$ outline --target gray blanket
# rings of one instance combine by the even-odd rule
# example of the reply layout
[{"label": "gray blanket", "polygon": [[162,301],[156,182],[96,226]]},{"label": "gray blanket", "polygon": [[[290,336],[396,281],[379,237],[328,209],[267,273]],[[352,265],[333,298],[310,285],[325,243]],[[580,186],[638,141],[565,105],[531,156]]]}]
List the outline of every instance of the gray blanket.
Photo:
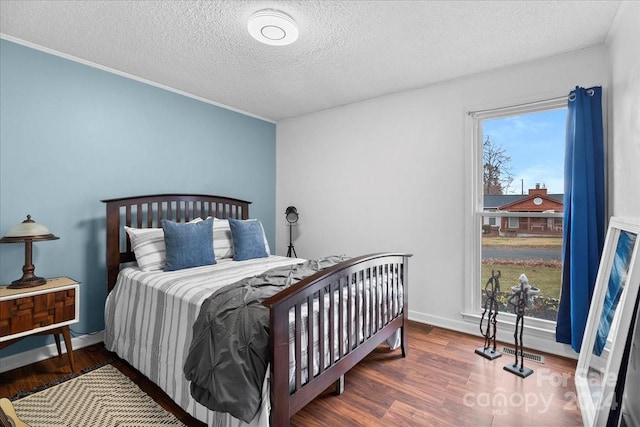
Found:
[{"label": "gray blanket", "polygon": [[269,340],[269,309],[261,304],[265,299],[315,273],[345,260],[344,257],[333,256],[314,261],[307,261],[297,265],[275,268],[255,277],[246,278],[218,290],[205,300],[193,328],[193,338],[184,367],[185,376],[191,383],[191,394],[195,400],[214,411],[226,412],[248,423],[256,416],[261,404],[261,391],[270,357]]}]

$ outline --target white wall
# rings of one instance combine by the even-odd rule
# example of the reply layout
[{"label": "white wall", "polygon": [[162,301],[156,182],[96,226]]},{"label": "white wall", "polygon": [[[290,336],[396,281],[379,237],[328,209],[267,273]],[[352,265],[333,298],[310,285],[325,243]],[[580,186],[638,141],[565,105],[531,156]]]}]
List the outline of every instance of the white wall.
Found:
[{"label": "white wall", "polygon": [[464,253],[465,195],[468,178],[465,171],[465,151],[471,146],[464,128],[467,110],[489,106],[493,107],[565,95],[577,85],[585,87],[601,85],[607,90],[607,49],[601,46],[484,74],[378,98],[279,122],[276,133],[276,216],[277,252],[284,255],[289,241],[283,213],[288,205],[295,205],[301,214],[301,223],[294,231],[294,243],[299,257],[312,258],[339,253],[353,255],[381,251],[401,251],[415,254],[410,263],[410,318],[446,327],[477,333],[477,326],[463,321],[461,314],[464,302]]},{"label": "white wall", "polygon": [[607,40],[610,73],[609,110],[609,141],[611,152],[609,175],[610,181],[610,203],[612,214],[618,216],[631,216],[640,217],[640,19],[640,2],[622,2]]},{"label": "white wall", "polygon": [[[622,2],[607,40],[609,58],[610,78],[609,140],[612,151],[609,174],[610,180],[610,203],[613,215],[640,217],[640,44],[640,2]],[[622,413],[631,414],[633,420],[640,423],[640,402],[637,396],[640,392],[640,351],[632,352],[628,369],[622,409]],[[636,320],[637,324],[634,341],[636,350],[640,344],[640,322]]]}]

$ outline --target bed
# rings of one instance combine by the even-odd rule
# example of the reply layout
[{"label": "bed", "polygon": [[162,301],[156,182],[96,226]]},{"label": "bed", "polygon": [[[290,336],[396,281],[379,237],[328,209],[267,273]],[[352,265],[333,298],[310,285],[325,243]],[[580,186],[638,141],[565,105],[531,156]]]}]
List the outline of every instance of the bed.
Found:
[{"label": "bed", "polygon": [[[307,277],[261,302],[268,309],[269,363],[261,390],[261,406],[254,419],[245,424],[228,413],[210,410],[192,397],[183,370],[192,337],[192,328],[201,305],[214,290],[232,283],[242,276],[254,276],[273,269],[302,264],[305,260],[271,255],[266,241],[267,257],[240,261],[217,259],[216,238],[213,245],[218,263],[173,271],[142,271],[127,231],[133,228],[140,232],[157,230],[165,219],[179,224],[214,219],[218,221],[248,221],[250,202],[226,197],[188,194],[162,194],[103,200],[106,206],[106,258],[108,295],[105,310],[107,348],[116,353],[154,382],[188,413],[209,425],[287,426],[292,415],[333,384],[338,394],[343,391],[345,373],[384,341],[400,348],[403,357],[407,354],[408,288],[408,253],[378,253],[346,259]],[[203,277],[216,277],[215,284],[211,284]]]}]

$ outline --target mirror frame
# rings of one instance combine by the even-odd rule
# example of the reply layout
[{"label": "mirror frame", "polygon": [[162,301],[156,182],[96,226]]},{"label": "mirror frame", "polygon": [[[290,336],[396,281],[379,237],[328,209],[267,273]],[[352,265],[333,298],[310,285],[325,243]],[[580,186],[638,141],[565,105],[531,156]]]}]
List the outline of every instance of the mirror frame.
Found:
[{"label": "mirror frame", "polygon": [[[607,424],[610,410],[621,404],[621,396],[615,397],[615,389],[625,346],[631,325],[631,321],[640,286],[640,219],[611,217],[601,258],[576,370],[575,383],[584,426],[603,426]],[[590,389],[589,369],[591,362],[604,302],[606,296],[613,263],[621,232],[635,233],[636,237],[632,251],[626,280],[616,308],[617,324],[613,325],[607,336],[609,351],[604,370],[602,392],[594,397]]]}]

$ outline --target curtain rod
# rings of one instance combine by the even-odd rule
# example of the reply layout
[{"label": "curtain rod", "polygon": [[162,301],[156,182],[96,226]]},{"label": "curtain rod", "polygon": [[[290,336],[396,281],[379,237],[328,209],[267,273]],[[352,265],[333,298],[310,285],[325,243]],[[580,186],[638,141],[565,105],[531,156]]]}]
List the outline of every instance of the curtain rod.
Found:
[{"label": "curtain rod", "polygon": [[514,108],[526,106],[533,106],[541,104],[551,103],[564,100],[568,100],[568,95],[559,97],[546,99],[544,100],[529,102],[517,104],[496,108],[472,111],[467,111],[467,115],[471,115],[480,113],[497,112],[504,110],[508,110]]}]

